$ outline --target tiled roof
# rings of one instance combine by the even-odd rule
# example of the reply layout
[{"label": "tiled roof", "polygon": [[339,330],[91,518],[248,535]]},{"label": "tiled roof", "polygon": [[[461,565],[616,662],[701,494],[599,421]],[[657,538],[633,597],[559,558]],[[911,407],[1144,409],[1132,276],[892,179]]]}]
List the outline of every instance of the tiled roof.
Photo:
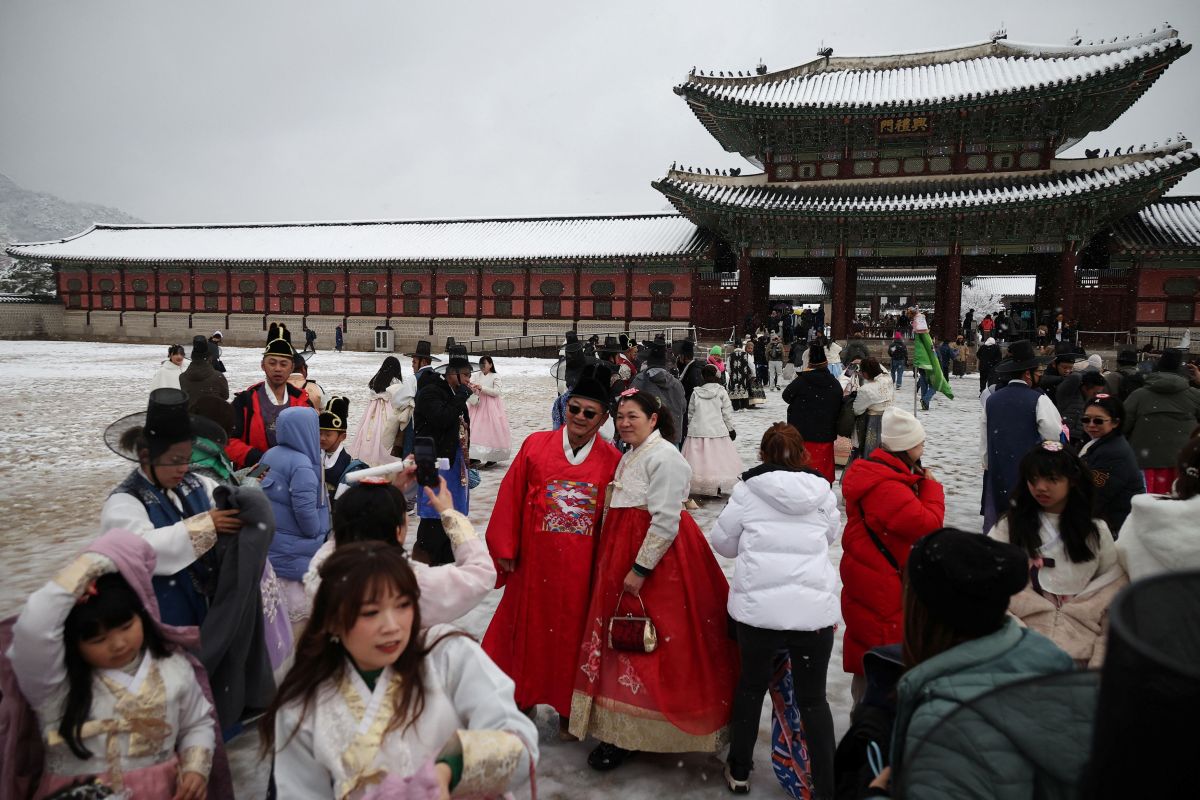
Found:
[{"label": "tiled roof", "polygon": [[11,257],[37,260],[132,263],[237,263],[494,262],[578,259],[583,260],[693,256],[706,254],[710,237],[682,215],[661,215],[527,218],[381,222],[293,223],[250,225],[97,225],[73,238],[41,243],[13,243],[5,250]]},{"label": "tiled roof", "polygon": [[1131,159],[1085,159],[1056,161],[1056,169],[1019,173],[911,179],[907,178],[828,182],[819,185],[802,183],[768,184],[762,175],[732,177],[699,175],[671,170],[665,179],[652,183],[678,208],[705,206],[731,210],[791,214],[832,215],[981,208],[1069,199],[1153,177],[1176,178],[1200,165],[1195,150],[1180,150],[1173,152],[1145,153]]},{"label": "tiled roof", "polygon": [[1013,276],[980,276],[967,280],[971,285],[1000,295],[1010,300],[1020,299],[1033,300],[1036,290],[1037,277],[1030,275],[1015,275]]},{"label": "tiled roof", "polygon": [[1120,246],[1127,250],[1194,251],[1200,248],[1200,196],[1181,196],[1160,199],[1146,206],[1136,213],[1119,220],[1114,226],[1114,233]]},{"label": "tiled roof", "polygon": [[1181,56],[1190,46],[1181,41],[1176,30],[1167,28],[1150,34],[1102,44],[1052,46],[1014,43],[1000,40],[941,51],[863,58],[822,58],[791,69],[762,75],[722,76],[691,74],[687,82],[675,89],[678,94],[748,106],[785,109],[925,106],[1006,95],[1083,82],[1179,48]]}]

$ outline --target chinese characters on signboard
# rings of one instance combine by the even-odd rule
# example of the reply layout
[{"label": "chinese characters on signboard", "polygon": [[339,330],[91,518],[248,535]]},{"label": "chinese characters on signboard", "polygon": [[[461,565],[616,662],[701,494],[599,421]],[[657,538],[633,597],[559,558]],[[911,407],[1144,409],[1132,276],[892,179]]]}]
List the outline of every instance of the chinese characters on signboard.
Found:
[{"label": "chinese characters on signboard", "polygon": [[894,135],[927,134],[931,132],[930,120],[924,116],[900,117],[886,118],[878,120],[878,135]]}]

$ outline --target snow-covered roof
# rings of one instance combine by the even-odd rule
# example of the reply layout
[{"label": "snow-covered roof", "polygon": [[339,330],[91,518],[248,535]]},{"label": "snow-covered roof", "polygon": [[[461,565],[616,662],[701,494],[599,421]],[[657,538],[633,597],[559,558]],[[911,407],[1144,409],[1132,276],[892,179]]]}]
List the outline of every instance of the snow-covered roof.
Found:
[{"label": "snow-covered roof", "polygon": [[1200,248],[1200,196],[1180,196],[1163,198],[1149,204],[1136,213],[1119,220],[1114,226],[1114,233],[1121,247],[1128,250],[1183,251],[1194,251]]},{"label": "snow-covered roof", "polygon": [[835,214],[982,208],[1076,198],[1157,176],[1162,180],[1177,179],[1200,164],[1195,151],[1181,148],[1172,152],[1149,152],[1129,158],[1059,160],[1054,169],[973,176],[950,175],[935,177],[846,180],[818,185],[801,183],[767,183],[763,174],[735,177],[702,175],[671,170],[666,178],[652,184],[679,208],[715,207],[729,210],[781,213]]},{"label": "snow-covered roof", "polygon": [[1010,300],[1022,299],[1031,300],[1035,297],[1037,277],[1024,275],[1012,275],[1010,276],[980,276],[967,280],[972,286],[1000,295]]},{"label": "snow-covered roof", "polygon": [[774,296],[791,296],[804,298],[809,297],[826,297],[828,291],[822,278],[818,277],[771,277],[769,287],[769,295]]},{"label": "snow-covered roof", "polygon": [[0,304],[45,304],[58,303],[57,299],[51,296],[28,295],[9,293],[0,293]]},{"label": "snow-covered roof", "polygon": [[675,89],[678,94],[711,99],[741,106],[770,108],[885,107],[925,106],[999,96],[1084,82],[1177,49],[1176,58],[1188,50],[1175,29],[1168,27],[1148,34],[1097,44],[1044,45],[1015,43],[1002,39],[938,51],[871,57],[821,58],[790,69],[761,75],[708,75],[691,73],[687,82]]},{"label": "snow-covered roof", "polygon": [[248,263],[485,262],[552,260],[600,260],[704,255],[711,239],[683,215],[657,215],[479,219],[459,220],[295,223],[232,225],[97,225],[72,238],[40,243],[13,243],[5,250],[11,257],[35,260],[134,263]]}]

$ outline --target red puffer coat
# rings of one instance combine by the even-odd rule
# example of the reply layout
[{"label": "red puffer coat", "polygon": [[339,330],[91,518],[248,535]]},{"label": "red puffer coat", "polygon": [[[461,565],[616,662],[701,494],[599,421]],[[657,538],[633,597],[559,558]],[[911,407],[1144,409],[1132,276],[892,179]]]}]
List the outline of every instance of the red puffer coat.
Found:
[{"label": "red puffer coat", "polygon": [[865,513],[867,523],[903,570],[912,545],[917,539],[942,527],[945,508],[943,487],[938,481],[917,476],[896,456],[882,449],[875,449],[868,458],[856,460],[843,475],[842,488],[847,515],[847,522],[842,541],[843,554],[840,564],[842,582],[841,605],[845,625],[843,663],[845,672],[862,674],[865,651],[876,646],[900,642],[903,634],[902,587],[900,578],[867,533],[863,519]]}]

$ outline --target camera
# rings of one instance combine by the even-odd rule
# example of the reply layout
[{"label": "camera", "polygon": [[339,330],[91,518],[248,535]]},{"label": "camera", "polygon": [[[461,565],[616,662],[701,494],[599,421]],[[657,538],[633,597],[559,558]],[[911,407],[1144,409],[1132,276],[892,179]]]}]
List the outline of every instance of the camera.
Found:
[{"label": "camera", "polygon": [[414,441],[413,455],[416,466],[416,477],[418,485],[425,487],[437,488],[439,484],[438,461],[435,440],[431,437],[417,437]]}]

